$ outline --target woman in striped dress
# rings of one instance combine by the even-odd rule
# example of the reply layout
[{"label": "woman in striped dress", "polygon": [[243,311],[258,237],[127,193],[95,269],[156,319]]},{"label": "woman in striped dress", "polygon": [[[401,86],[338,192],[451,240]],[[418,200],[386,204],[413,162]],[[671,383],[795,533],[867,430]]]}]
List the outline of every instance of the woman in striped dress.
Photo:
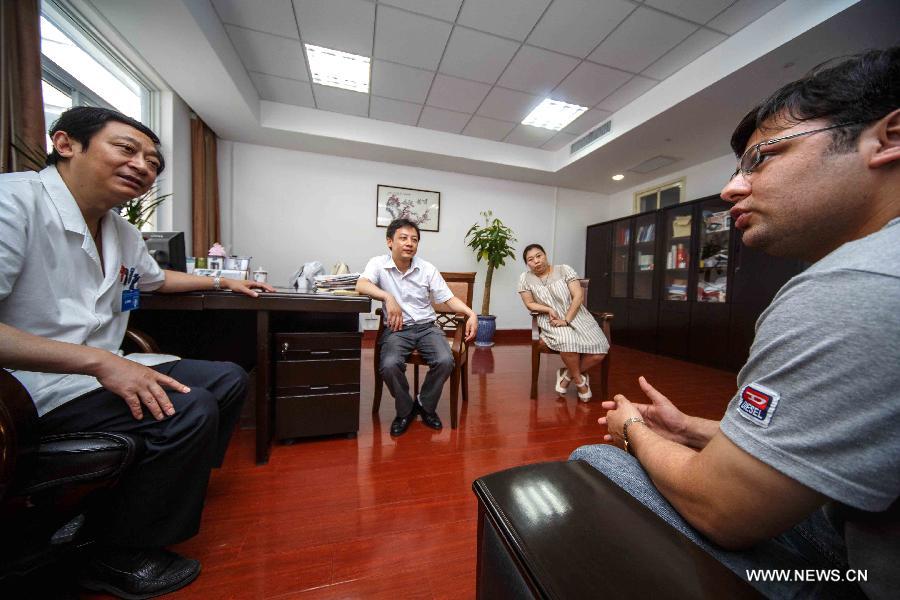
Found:
[{"label": "woman in striped dress", "polygon": [[525,305],[530,311],[537,312],[541,338],[550,349],[559,352],[565,367],[557,371],[556,391],[563,396],[567,392],[570,382],[574,381],[579,399],[586,402],[592,397],[587,371],[601,363],[609,349],[609,343],[594,318],[583,305],[583,292],[576,272],[567,265],[549,265],[544,248],[538,244],[530,244],[524,249],[523,258],[529,270],[521,275],[518,286],[518,291]]}]

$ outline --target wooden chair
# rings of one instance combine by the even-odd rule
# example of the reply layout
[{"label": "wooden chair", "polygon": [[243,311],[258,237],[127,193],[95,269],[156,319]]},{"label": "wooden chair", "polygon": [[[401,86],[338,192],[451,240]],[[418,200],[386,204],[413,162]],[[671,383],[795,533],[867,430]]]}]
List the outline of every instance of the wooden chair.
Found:
[{"label": "wooden chair", "polygon": [[[532,320],[532,337],[531,352],[532,356],[531,389],[530,398],[537,399],[537,384],[540,367],[540,354],[560,354],[547,346],[540,337],[540,333],[537,316],[541,313],[531,312]],[[599,321],[600,326],[610,345],[612,344],[611,333],[611,324],[614,314],[605,312],[588,311]],[[608,396],[608,389],[609,371],[611,356],[611,347],[604,360],[601,364],[601,398],[605,400]],[[579,279],[583,292],[583,305],[587,307],[589,279]]]},{"label": "wooden chair", "polygon": [[[450,343],[455,365],[450,378],[451,406],[451,428],[458,428],[458,399],[460,386],[464,403],[468,401],[468,346],[464,339],[466,318],[453,311],[444,303],[433,305],[437,315],[436,325],[441,328]],[[476,272],[442,272],[441,274],[453,294],[471,308]],[[373,414],[379,411],[383,389],[383,379],[380,373],[380,346],[379,341],[385,326],[384,319],[380,317],[375,346],[374,357],[375,392],[373,406]],[[414,397],[419,394],[419,366],[426,364],[418,351],[414,350],[405,361],[414,365]],[[382,309],[377,309],[375,314],[382,316]]]}]

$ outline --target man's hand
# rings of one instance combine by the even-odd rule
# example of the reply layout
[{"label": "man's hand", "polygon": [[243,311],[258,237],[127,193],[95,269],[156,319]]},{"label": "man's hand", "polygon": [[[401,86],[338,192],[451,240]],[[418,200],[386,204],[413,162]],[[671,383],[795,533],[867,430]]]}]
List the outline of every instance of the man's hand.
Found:
[{"label": "man's hand", "polygon": [[618,442],[623,440],[623,429],[625,420],[630,418],[642,416],[636,405],[630,402],[624,395],[619,394],[615,396],[613,401],[602,402],[602,407],[608,411],[606,416],[598,419],[598,423],[602,425],[606,425],[609,433],[604,436],[603,440]]},{"label": "man's hand", "polygon": [[466,321],[465,326],[465,340],[467,343],[472,341],[476,337],[478,326],[478,322],[477,315],[473,314],[469,315]]},{"label": "man's hand", "polygon": [[[597,421],[602,425],[607,425],[610,434],[621,436],[622,422],[632,416],[639,416],[643,418],[647,426],[652,430],[663,437],[674,442],[687,445],[685,434],[689,424],[690,417],[675,407],[670,400],[655,389],[641,376],[638,380],[643,392],[651,400],[651,404],[630,403],[623,395],[617,395],[613,401],[603,402],[601,407],[609,411],[606,417],[602,417]],[[628,416],[621,416],[624,402],[628,404]],[[605,435],[603,440],[610,441],[614,438],[610,435]]]},{"label": "man's hand", "polygon": [[223,278],[220,282],[222,288],[247,295],[253,297],[258,297],[259,293],[254,290],[258,289],[268,292],[274,292],[275,288],[267,284],[254,281],[246,280],[227,279]]},{"label": "man's hand", "polygon": [[403,326],[403,315],[402,310],[399,304],[393,296],[388,294],[383,301],[384,309],[387,316],[386,322],[389,328],[395,332],[401,330]]},{"label": "man's hand", "polygon": [[160,420],[175,413],[174,407],[161,386],[166,387],[180,393],[188,393],[191,389],[172,378],[143,365],[110,353],[108,358],[99,367],[95,375],[103,387],[123,398],[135,419],[139,420],[143,419],[142,405],[146,406],[155,419]]}]

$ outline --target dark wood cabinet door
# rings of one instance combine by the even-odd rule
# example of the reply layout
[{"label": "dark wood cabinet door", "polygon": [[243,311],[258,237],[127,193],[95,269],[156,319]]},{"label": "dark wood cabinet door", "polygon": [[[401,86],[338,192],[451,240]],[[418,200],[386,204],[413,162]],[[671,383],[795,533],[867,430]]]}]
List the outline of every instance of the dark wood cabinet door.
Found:
[{"label": "dark wood cabinet door", "polygon": [[611,247],[612,226],[608,224],[589,226],[587,232],[585,263],[585,277],[590,280],[588,299],[588,309],[596,311],[609,311],[608,302],[610,293]]}]

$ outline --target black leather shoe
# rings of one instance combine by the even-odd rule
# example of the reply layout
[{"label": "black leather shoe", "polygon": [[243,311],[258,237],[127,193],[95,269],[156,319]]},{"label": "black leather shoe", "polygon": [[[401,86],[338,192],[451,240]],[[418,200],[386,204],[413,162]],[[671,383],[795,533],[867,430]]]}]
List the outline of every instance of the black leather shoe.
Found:
[{"label": "black leather shoe", "polygon": [[128,600],[138,600],[150,598],[173,592],[191,583],[199,574],[201,566],[199,561],[186,558],[163,549],[150,549],[138,550],[115,548],[104,548],[95,552],[79,579],[79,584],[86,589],[110,593]]},{"label": "black leather shoe", "polygon": [[391,425],[390,432],[390,436],[399,436],[405,433],[413,420],[415,414],[413,410],[409,415],[403,417],[397,416],[393,421]]},{"label": "black leather shoe", "polygon": [[436,413],[431,413],[427,412],[423,409],[420,409],[420,413],[424,424],[429,427],[436,430],[441,430],[443,426],[440,419]]}]

